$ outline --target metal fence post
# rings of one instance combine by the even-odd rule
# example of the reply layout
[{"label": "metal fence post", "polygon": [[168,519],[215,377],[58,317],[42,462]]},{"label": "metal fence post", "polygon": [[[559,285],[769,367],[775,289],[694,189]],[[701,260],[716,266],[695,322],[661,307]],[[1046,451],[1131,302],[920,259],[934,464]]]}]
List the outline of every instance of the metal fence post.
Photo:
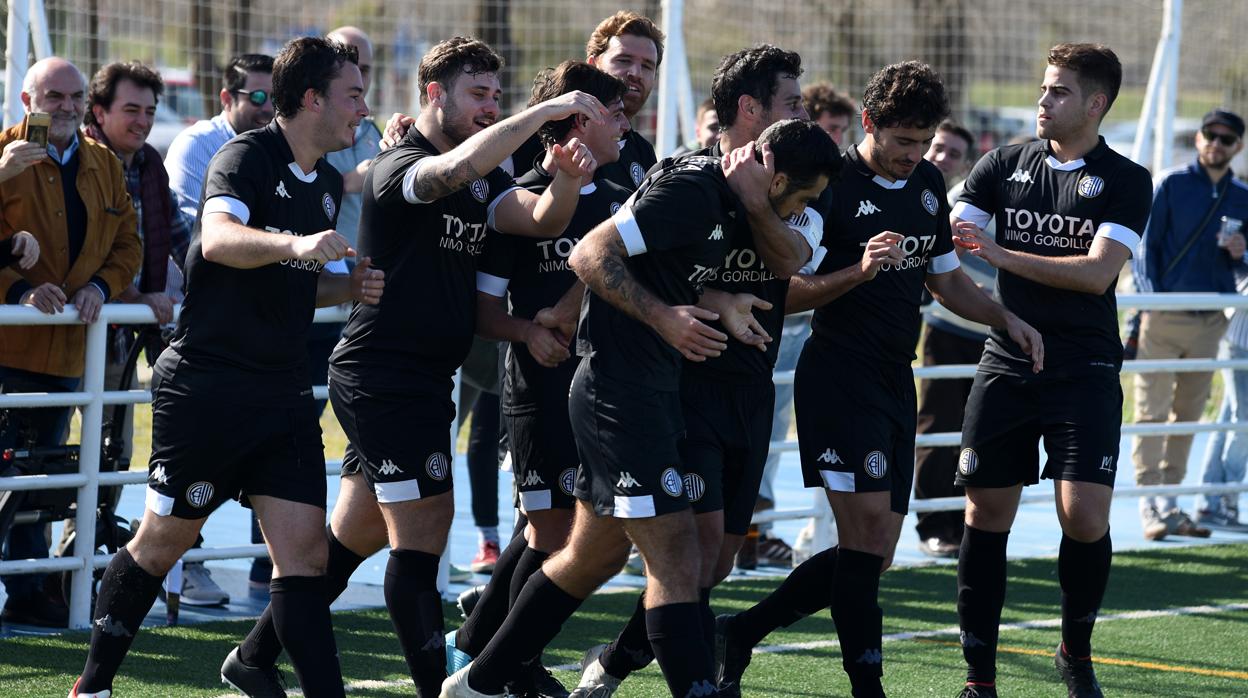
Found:
[{"label": "metal fence post", "polygon": [[86,475],[86,482],[78,491],[75,523],[77,531],[73,554],[81,563],[72,579],[70,602],[70,628],[85,629],[91,626],[91,597],[93,585],[93,558],[95,551],[96,513],[98,502],[98,483],[101,451],[104,375],[106,348],[107,322],[101,318],[86,326],[85,374],[83,390],[91,395],[91,401],[83,407],[81,425],[80,474]]}]

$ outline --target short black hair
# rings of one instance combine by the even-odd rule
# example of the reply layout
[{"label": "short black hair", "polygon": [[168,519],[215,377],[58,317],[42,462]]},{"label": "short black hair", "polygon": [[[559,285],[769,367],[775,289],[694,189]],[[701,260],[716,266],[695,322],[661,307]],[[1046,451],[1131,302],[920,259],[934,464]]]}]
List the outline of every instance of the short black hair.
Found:
[{"label": "short black hair", "polygon": [[1061,68],[1065,68],[1075,72],[1085,100],[1097,92],[1103,92],[1107,97],[1106,114],[1116,99],[1122,82],[1122,67],[1119,59],[1111,49],[1101,44],[1079,43],[1060,43],[1051,48],[1048,55],[1048,64]]},{"label": "short black hair", "polygon": [[799,119],[789,119],[777,122],[766,128],[758,137],[757,144],[769,144],[773,153],[775,170],[787,175],[793,187],[812,187],[820,175],[827,176],[830,184],[838,179],[843,166],[843,160],[840,150],[828,135],[815,122]]},{"label": "short black hair", "polygon": [[273,102],[276,113],[285,118],[292,118],[301,110],[303,94],[309,89],[323,95],[327,94],[330,84],[339,74],[346,63],[358,64],[358,52],[356,48],[336,41],[317,36],[306,36],[291,40],[283,47],[274,61],[273,74]]},{"label": "short black hair", "polygon": [[950,133],[960,138],[966,142],[967,148],[964,158],[968,163],[975,158],[975,141],[973,136],[969,130],[955,121],[948,119],[944,119],[937,127],[937,132],[943,132]]},{"label": "short black hair", "polygon": [[438,43],[423,56],[417,69],[420,94],[419,97],[421,106],[428,105],[427,86],[437,81],[450,93],[453,82],[462,74],[476,75],[484,73],[498,73],[504,65],[504,59],[486,43],[475,38],[456,36]]},{"label": "short black hair", "polygon": [[137,61],[115,62],[101,68],[92,78],[89,87],[84,121],[88,125],[98,125],[92,107],[101,106],[107,111],[111,108],[116,96],[116,89],[119,82],[124,79],[132,82],[141,88],[151,89],[157,102],[163,93],[164,85],[162,78],[155,70]]},{"label": "short black hair", "polygon": [[242,54],[231,59],[223,72],[223,89],[229,92],[235,92],[245,89],[246,82],[248,74],[253,72],[266,73],[273,73],[274,57],[262,54]]},{"label": "short black hair", "polygon": [[786,51],[771,45],[763,44],[727,55],[722,59],[713,76],[711,93],[721,128],[726,129],[735,123],[738,113],[738,100],[743,95],[750,95],[759,101],[765,109],[769,109],[780,77],[799,77],[803,72],[800,55],[795,52]]},{"label": "short black hair", "polygon": [[[568,60],[552,69],[542,71],[536,79],[529,104],[534,105],[573,91],[580,91],[595,96],[605,107],[622,98],[627,89],[627,84],[622,80],[608,74],[584,61]],[[548,121],[539,128],[538,133],[543,145],[548,147],[563,140],[575,125],[578,116],[574,115],[557,121]]]},{"label": "short black hair", "polygon": [[935,127],[948,116],[950,109],[948,97],[940,77],[930,65],[914,60],[888,65],[870,78],[863,95],[863,110],[875,126],[885,128],[897,127],[925,129]]}]

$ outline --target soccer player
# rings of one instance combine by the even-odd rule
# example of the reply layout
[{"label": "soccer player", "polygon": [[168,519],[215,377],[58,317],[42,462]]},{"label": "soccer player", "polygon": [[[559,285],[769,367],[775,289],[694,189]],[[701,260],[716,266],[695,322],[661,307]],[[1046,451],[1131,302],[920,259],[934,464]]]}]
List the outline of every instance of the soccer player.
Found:
[{"label": "soccer player", "polygon": [[[458,36],[437,44],[421,60],[418,71],[424,110],[399,144],[378,154],[365,178],[359,245],[386,273],[389,286],[384,305],[354,305],[342,340],[331,358],[329,398],[349,440],[340,492],[329,530],[329,596],[337,598],[362,560],[390,542],[384,595],[411,674],[420,695],[435,696],[445,673],[441,601],[436,588],[438,566],[453,514],[449,429],[454,412],[451,394],[453,375],[467,353],[475,329],[475,264],[491,229],[514,234],[551,237],[563,231],[575,209],[582,177],[594,168],[593,156],[579,141],[552,148],[557,171],[548,190],[540,196],[519,188],[497,165],[543,123],[577,114],[601,124],[606,109],[591,95],[573,91],[497,123],[501,59],[486,43]],[[259,688],[277,686],[273,664],[282,649],[262,618],[222,671]]]},{"label": "soccer player", "polygon": [[721,354],[727,336],[703,323],[719,316],[695,305],[704,283],[721,267],[737,236],[754,232],[756,248],[777,275],[790,276],[810,254],[808,243],[782,223],[782,218],[799,212],[825,187],[835,161],[828,138],[806,122],[790,121],[775,125],[759,137],[764,163],[757,162],[752,141],[725,158],[692,157],[655,169],[623,208],[584,237],[572,251],[571,264],[590,290],[578,332],[578,353],[583,357],[572,384],[568,407],[581,461],[574,493],[579,501],[568,545],[530,577],[503,626],[476,660],[444,683],[442,698],[502,696],[503,684],[535,649],[544,647],[591,592],[623,567],[631,539],[640,549],[650,574],[645,613],[648,636],[673,696],[715,696],[709,641],[702,633],[698,599],[700,570],[696,528],[685,493],[678,439],[683,426],[678,395],[682,357],[694,361]]},{"label": "soccer player", "polygon": [[830,605],[836,625],[845,669],[855,697],[882,696],[882,612],[878,604],[879,575],[889,566],[908,504],[913,474],[916,404],[911,365],[920,330],[920,301],[924,286],[952,312],[1004,330],[1030,353],[1037,370],[1041,360],[1040,334],[982,293],[961,270],[953,247],[944,182],[938,168],[921,158],[949,107],[944,86],[930,66],[913,61],[886,66],[871,78],[862,97],[864,141],[848,149],[845,174],[832,188],[822,243],[825,253],[815,275],[792,278],[785,306],[789,313],[815,308],[812,338],[805,344],[795,374],[795,409],[804,479],[807,487],[823,487],[836,517],[841,546],[814,555],[791,573],[777,590],[745,613],[717,618],[717,653],[722,664],[720,689],[727,695],[740,695],[740,679],[754,646],[772,630]]},{"label": "soccer player", "polygon": [[[1043,477],[1053,479],[1058,517],[1063,532],[1058,560],[1063,638],[1054,659],[1072,697],[1101,696],[1091,660],[1091,634],[1108,578],[1112,554],[1108,518],[1118,459],[1122,402],[1119,375],[1122,359],[1114,292],[1117,276],[1137,245],[1149,215],[1151,184],[1147,171],[1109,148],[1097,130],[1118,94],[1123,70],[1115,53],[1103,45],[1063,43],[1050,50],[1038,101],[1037,142],[994,149],[975,166],[953,211],[957,244],[998,269],[997,296],[1003,304],[1042,331],[1047,365],[1043,374],[1032,376],[1024,348],[995,329],[984,350],[966,408],[957,482],[966,487],[968,505],[958,567],[958,605],[963,653],[969,668],[963,698],[995,696],[995,659],[1000,618],[1005,596],[1007,540],[1023,487]],[[1042,440],[1049,460],[1039,469],[1037,442]],[[996,238],[985,236],[981,229],[995,217]]]},{"label": "soccer player", "polygon": [[[780,336],[788,279],[776,276],[763,263],[750,234],[737,236],[716,275],[708,279],[701,304],[721,314],[720,328],[734,338],[745,332],[760,339],[756,342],[729,341],[722,355],[702,362],[686,361],[681,368],[680,394],[686,431],[679,445],[686,495],[696,516],[700,551],[699,610],[705,638],[713,637],[714,617],[709,606],[710,590],[726,577],[749,526],[769,445],[775,388],[771,378],[779,342],[762,339]],[[690,155],[718,157],[758,138],[764,129],[783,119],[806,119],[798,77],[802,74],[800,55],[767,44],[729,54],[722,60],[712,80],[713,107],[721,115],[721,141]],[[647,665],[653,658],[647,636],[644,592],[629,622],[613,642],[589,649],[583,661],[583,676],[573,696],[603,698],[612,694],[630,673]],[[810,207],[787,222],[804,235],[810,252],[818,247],[823,228],[821,215]],[[839,174],[841,155],[830,139],[825,147],[832,156],[832,170]]]},{"label": "soccer player", "polygon": [[101,582],[86,665],[70,696],[110,696],[114,677],[159,590],[163,576],[195,541],[206,517],[228,498],[235,498],[257,511],[275,567],[271,588],[274,627],[288,649],[305,695],[343,696],[343,687],[325,591],[326,542],[323,531],[326,490],[323,452],[306,363],[306,339],[315,306],[335,305],[352,298],[364,305],[379,302],[385,278],[364,256],[349,277],[324,274],[325,264],[355,253],[334,229],[343,187],[341,176],[322,156],[350,144],[356,125],[368,114],[355,49],[321,38],[307,37],[289,41],[275,60],[273,76],[276,119],[267,126],[235,137],[218,152],[208,168],[199,222],[187,259],[187,294],[174,339],[157,361],[153,381],[153,442],[146,511],[136,537],[113,557]]},{"label": "soccer player", "polygon": [[[575,215],[565,231],[554,240],[537,240],[505,235],[490,237],[477,271],[477,335],[510,342],[503,385],[502,410],[513,456],[518,508],[527,518],[527,529],[509,543],[464,625],[447,635],[449,670],[456,670],[480,653],[506,616],[511,601],[546,558],[563,546],[571,526],[574,500],[572,493],[579,461],[568,415],[568,392],[579,358],[573,355],[572,340],[584,290],[567,261],[575,242],[616,211],[632,192],[607,179],[595,178],[592,173],[583,179]],[[516,181],[518,185],[539,195],[552,185],[555,160],[552,149],[576,139],[587,146],[597,163],[613,162],[619,155],[618,140],[628,126],[621,99],[627,84],[582,61],[566,61],[540,78],[530,101],[535,104],[578,90],[594,96],[610,110],[610,118],[602,125],[578,115],[546,124],[538,131],[548,150],[536,167]],[[530,673],[536,687],[556,681],[535,662]]]}]

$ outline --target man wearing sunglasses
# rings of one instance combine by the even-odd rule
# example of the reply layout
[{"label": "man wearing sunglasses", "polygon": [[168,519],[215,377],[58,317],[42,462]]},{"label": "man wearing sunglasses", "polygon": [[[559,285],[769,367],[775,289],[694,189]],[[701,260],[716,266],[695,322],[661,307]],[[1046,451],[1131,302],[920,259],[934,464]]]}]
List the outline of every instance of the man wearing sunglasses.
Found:
[{"label": "man wearing sunglasses", "polygon": [[[1155,190],[1150,218],[1133,272],[1141,291],[1234,293],[1236,271],[1244,271],[1245,238],[1240,230],[1248,215],[1248,186],[1235,178],[1229,164],[1242,149],[1245,123],[1239,115],[1217,107],[1205,115],[1195,139],[1197,161],[1162,175]],[[1138,359],[1214,358],[1229,321],[1221,310],[1198,311],[1145,311],[1141,317]],[[1134,384],[1137,423],[1198,421],[1211,392],[1212,372],[1158,373],[1136,373]],[[1192,435],[1137,437],[1133,443],[1136,483],[1142,485],[1179,485],[1185,475]],[[1179,508],[1176,497],[1144,497],[1140,502],[1141,521],[1146,539],[1159,540],[1168,535],[1207,537],[1211,534],[1203,519],[1217,519],[1197,512],[1197,523]],[[1207,514],[1219,513],[1211,503],[1206,505]]]}]

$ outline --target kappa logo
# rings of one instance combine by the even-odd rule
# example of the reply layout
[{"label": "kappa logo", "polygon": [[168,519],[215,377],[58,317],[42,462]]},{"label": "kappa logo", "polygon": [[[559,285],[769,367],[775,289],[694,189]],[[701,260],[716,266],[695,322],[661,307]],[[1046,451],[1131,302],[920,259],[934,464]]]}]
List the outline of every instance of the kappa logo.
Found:
[{"label": "kappa logo", "polygon": [[489,187],[488,182],[484,179],[478,179],[471,182],[469,188],[472,195],[479,203],[486,203],[489,192]]},{"label": "kappa logo", "polygon": [[573,495],[576,473],[576,468],[567,468],[560,474],[559,481],[560,488],[568,495]]},{"label": "kappa logo", "polygon": [[639,186],[644,178],[645,173],[640,163],[634,162],[630,165],[629,171],[630,177],[635,185]]},{"label": "kappa logo", "polygon": [[986,644],[975,636],[972,632],[966,631],[960,631],[960,644],[965,648],[973,648],[986,646]]},{"label": "kappa logo", "polygon": [[435,452],[429,456],[425,464],[426,470],[430,477],[438,481],[445,480],[449,473],[450,462],[446,454]]},{"label": "kappa logo", "polygon": [[168,484],[168,476],[163,463],[155,467],[149,475],[149,480],[155,483],[163,485]]},{"label": "kappa logo", "polygon": [[722,226],[717,224],[710,234],[708,238],[710,240],[723,240],[723,233]]},{"label": "kappa logo", "polygon": [[925,209],[932,215],[936,215],[939,208],[939,203],[937,198],[931,190],[925,189],[921,195],[921,202]]},{"label": "kappa logo", "polygon": [[818,462],[830,464],[839,464],[843,465],[844,463],[840,456],[835,450],[828,448],[817,459]]},{"label": "kappa logo", "polygon": [[705,679],[692,684],[688,692],[686,693],[685,698],[698,698],[717,695],[717,689],[710,681]]},{"label": "kappa logo", "polygon": [[706,486],[705,480],[699,475],[695,473],[684,474],[683,481],[685,494],[687,499],[691,502],[696,502],[701,500],[705,494]]},{"label": "kappa logo", "polygon": [[854,217],[856,218],[861,216],[874,214],[883,212],[871,200],[860,200],[857,212]]},{"label": "kappa logo", "polygon": [[1093,175],[1087,175],[1079,180],[1077,187],[1077,191],[1079,195],[1085,198],[1094,198],[1104,191],[1105,187],[1105,182],[1101,177]]},{"label": "kappa logo", "polygon": [[972,448],[966,448],[960,452],[958,463],[958,471],[964,476],[969,476],[973,474],[977,471],[979,463],[977,454]]},{"label": "kappa logo", "polygon": [[864,463],[864,469],[869,476],[875,479],[881,479],[886,475],[888,467],[887,461],[884,452],[877,450],[869,453],[866,457]]},{"label": "kappa logo", "polygon": [[678,497],[684,493],[684,484],[681,475],[672,467],[667,467],[661,474],[660,483],[663,489],[669,496]]},{"label": "kappa logo", "polygon": [[1116,456],[1104,456],[1101,461],[1100,470],[1112,473],[1116,471]]},{"label": "kappa logo", "polygon": [[620,489],[626,489],[639,486],[640,484],[628,471],[622,472],[618,481],[616,487]]},{"label": "kappa logo", "polygon": [[215,490],[212,483],[205,481],[200,481],[189,486],[186,491],[185,498],[190,505],[197,508],[201,508],[207,505],[211,502]]},{"label": "kappa logo", "polygon": [[119,621],[112,619],[111,614],[106,615],[94,621],[94,625],[99,628],[104,634],[116,637],[132,637],[132,633],[126,629],[124,625]]},{"label": "kappa logo", "polygon": [[1026,184],[1033,183],[1033,180],[1029,172],[1020,168],[1015,170],[1013,174],[1005,180],[1008,182],[1016,182]]},{"label": "kappa logo", "polygon": [[534,470],[529,470],[520,484],[523,487],[532,487],[545,484],[539,474]]},{"label": "kappa logo", "polygon": [[279,181],[275,190],[275,196],[282,198],[291,199],[293,198],[287,191],[284,185],[284,181]]},{"label": "kappa logo", "polygon": [[863,653],[855,662],[859,664],[878,665],[882,664],[882,653],[880,649],[866,649]]},{"label": "kappa logo", "polygon": [[336,205],[332,196],[328,193],[324,193],[322,201],[322,208],[328,219],[332,221],[336,212]]},{"label": "kappa logo", "polygon": [[390,476],[399,473],[405,472],[400,468],[390,459],[383,459],[382,465],[378,469],[379,474],[386,476]]}]

